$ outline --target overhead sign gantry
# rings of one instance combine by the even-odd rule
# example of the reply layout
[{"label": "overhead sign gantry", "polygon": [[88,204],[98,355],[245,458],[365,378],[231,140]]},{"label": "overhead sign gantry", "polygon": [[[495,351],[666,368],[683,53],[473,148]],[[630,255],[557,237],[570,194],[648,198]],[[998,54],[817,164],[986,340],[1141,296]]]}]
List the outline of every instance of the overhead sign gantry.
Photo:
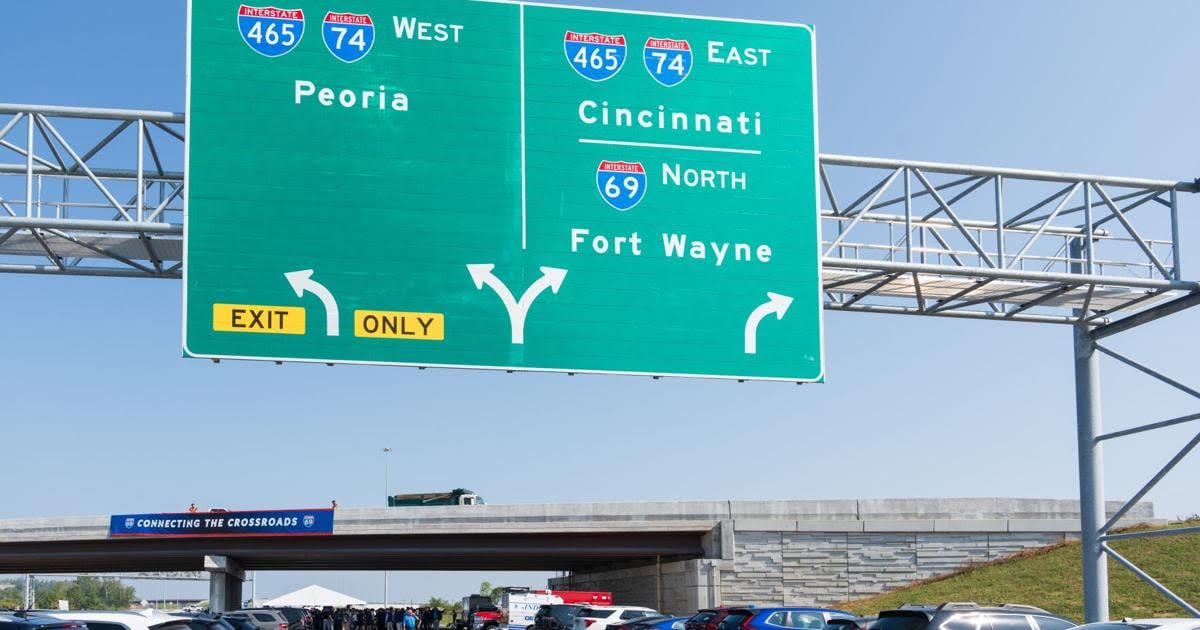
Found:
[{"label": "overhead sign gantry", "polygon": [[353,13],[327,0],[263,7],[225,0],[191,3],[187,177],[185,351],[195,357],[341,362],[816,381],[823,377],[814,38],[809,26],[466,0],[356,2]]}]

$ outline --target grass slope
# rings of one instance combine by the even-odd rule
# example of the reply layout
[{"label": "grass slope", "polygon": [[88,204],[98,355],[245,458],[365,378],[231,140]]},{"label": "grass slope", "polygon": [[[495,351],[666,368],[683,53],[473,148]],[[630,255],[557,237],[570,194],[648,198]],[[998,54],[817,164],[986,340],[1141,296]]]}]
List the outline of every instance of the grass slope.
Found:
[{"label": "grass slope", "polygon": [[[870,598],[843,603],[838,607],[868,616],[907,603],[940,603],[950,601],[973,601],[983,604],[1016,603],[1033,605],[1076,620],[1083,619],[1079,542],[1070,542],[1047,549],[1033,551],[990,563],[966,568],[952,575],[918,583]],[[1183,535],[1115,541],[1110,546],[1194,606],[1200,601],[1200,534]],[[1116,562],[1109,560],[1110,607],[1113,618],[1129,617],[1188,616],[1185,612]],[[1170,527],[1197,526],[1200,521],[1192,521]]]}]

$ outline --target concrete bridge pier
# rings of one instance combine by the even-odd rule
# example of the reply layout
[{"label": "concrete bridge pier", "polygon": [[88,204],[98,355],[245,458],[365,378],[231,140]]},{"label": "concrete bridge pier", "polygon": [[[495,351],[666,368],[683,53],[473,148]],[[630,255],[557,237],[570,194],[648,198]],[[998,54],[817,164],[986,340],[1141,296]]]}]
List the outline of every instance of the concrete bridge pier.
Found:
[{"label": "concrete bridge pier", "polygon": [[215,555],[206,555],[204,559],[204,569],[210,573],[209,608],[211,613],[221,613],[240,609],[242,605],[242,595],[245,572],[237,561],[227,556]]}]

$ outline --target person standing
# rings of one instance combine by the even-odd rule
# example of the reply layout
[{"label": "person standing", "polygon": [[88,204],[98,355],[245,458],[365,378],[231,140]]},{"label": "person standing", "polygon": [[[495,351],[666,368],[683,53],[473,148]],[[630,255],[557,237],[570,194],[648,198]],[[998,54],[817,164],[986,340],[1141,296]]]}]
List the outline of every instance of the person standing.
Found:
[{"label": "person standing", "polygon": [[418,619],[416,615],[412,609],[408,609],[403,619],[403,630],[416,630]]}]

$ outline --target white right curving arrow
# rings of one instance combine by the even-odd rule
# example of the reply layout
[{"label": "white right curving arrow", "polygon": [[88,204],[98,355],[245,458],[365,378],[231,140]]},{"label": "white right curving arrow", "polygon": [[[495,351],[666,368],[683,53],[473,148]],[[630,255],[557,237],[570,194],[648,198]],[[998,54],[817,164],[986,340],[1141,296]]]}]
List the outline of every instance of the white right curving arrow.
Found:
[{"label": "white right curving arrow", "polygon": [[794,301],[793,297],[767,292],[769,301],[758,307],[752,312],[747,320],[745,328],[745,354],[757,354],[757,329],[762,320],[770,314],[775,314],[778,320],[782,320]]},{"label": "white right curving arrow", "polygon": [[315,270],[308,269],[284,274],[298,297],[303,297],[305,291],[311,292],[321,300],[326,311],[327,323],[327,336],[335,337],[339,335],[339,308],[332,294],[325,286],[311,279]]},{"label": "white right curving arrow", "polygon": [[557,294],[568,272],[564,269],[541,267],[542,276],[535,281],[524,293],[518,302],[509,289],[494,273],[495,264],[469,264],[467,267],[477,288],[481,290],[485,285],[489,287],[498,295],[506,309],[510,318],[512,344],[524,344],[524,329],[526,317],[530,308],[539,295],[548,289]]}]

